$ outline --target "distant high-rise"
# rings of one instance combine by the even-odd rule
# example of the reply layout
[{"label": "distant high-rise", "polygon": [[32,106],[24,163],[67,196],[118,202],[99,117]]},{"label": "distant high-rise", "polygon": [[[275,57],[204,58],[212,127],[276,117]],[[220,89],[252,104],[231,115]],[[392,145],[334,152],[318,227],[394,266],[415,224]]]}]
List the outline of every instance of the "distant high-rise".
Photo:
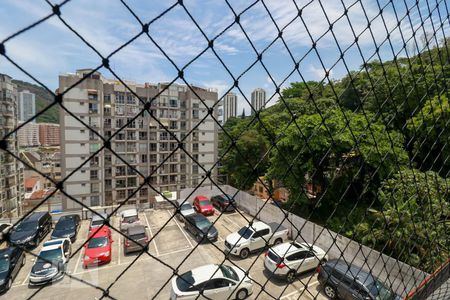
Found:
[{"label": "distant high-rise", "polygon": [[[28,120],[33,117],[36,113],[35,98],[35,94],[27,90],[24,90],[18,93],[19,99],[19,120],[23,122],[27,121]],[[31,122],[35,122],[35,118],[34,120]]]},{"label": "distant high-rise", "polygon": [[253,115],[255,111],[258,111],[264,108],[266,100],[266,92],[264,89],[260,88],[256,88],[251,94],[251,104],[253,108],[251,111],[251,112]]},{"label": "distant high-rise", "polygon": [[[20,148],[21,147],[35,147],[40,145],[39,138],[39,126],[40,124],[29,122],[24,125],[17,131],[17,135]],[[19,124],[23,124],[25,122],[20,121]]]},{"label": "distant high-rise", "polygon": [[237,96],[234,92],[229,92],[224,96],[223,103],[223,124],[225,124],[227,120],[231,117],[236,117],[237,115]]},{"label": "distant high-rise", "polygon": [[[0,217],[17,216],[20,212],[20,205],[24,198],[24,189],[23,164],[5,151],[0,151]],[[11,78],[6,75],[0,74],[0,139],[17,127],[18,112],[17,97],[17,89]],[[8,149],[10,152],[17,156],[19,155],[17,134],[15,133],[8,136],[6,140]]]}]

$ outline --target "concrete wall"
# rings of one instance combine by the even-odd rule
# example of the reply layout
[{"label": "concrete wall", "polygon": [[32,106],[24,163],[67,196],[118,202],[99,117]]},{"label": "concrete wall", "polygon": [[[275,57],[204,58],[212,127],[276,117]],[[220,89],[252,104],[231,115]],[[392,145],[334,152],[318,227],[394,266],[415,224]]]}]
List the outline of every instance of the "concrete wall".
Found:
[{"label": "concrete wall", "polygon": [[[353,264],[360,266],[369,271],[375,276],[379,278],[399,294],[404,295],[423,280],[427,274],[404,263],[336,233],[316,224],[279,208],[245,192],[240,191],[230,186],[220,186],[222,190],[230,195],[236,195],[235,199],[239,208],[249,214],[264,222],[281,222],[290,232],[290,237],[302,242],[313,243],[328,252],[329,258],[341,258]],[[202,187],[196,190],[192,188],[181,191],[180,195],[180,199],[184,199],[194,191],[188,200],[192,202],[193,198],[197,195],[211,196],[223,193],[215,186],[213,187]]]}]

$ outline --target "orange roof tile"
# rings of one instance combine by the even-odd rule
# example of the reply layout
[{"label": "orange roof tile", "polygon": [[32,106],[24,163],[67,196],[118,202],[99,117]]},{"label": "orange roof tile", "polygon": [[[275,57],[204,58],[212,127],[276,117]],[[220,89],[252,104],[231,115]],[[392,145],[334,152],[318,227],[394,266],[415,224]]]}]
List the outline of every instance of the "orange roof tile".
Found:
[{"label": "orange roof tile", "polygon": [[30,177],[32,178],[27,178],[25,181],[25,188],[33,188],[38,181],[39,179],[36,177]]}]

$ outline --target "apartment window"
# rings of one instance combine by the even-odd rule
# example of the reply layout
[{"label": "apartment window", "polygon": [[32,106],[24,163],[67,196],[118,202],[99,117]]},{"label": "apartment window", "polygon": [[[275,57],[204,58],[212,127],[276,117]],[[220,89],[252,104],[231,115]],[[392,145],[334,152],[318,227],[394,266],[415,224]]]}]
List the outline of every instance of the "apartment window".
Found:
[{"label": "apartment window", "polygon": [[150,143],[150,151],[155,152],[157,151],[157,144],[155,143]]},{"label": "apartment window", "polygon": [[126,198],[126,191],[124,190],[118,190],[117,193],[117,200],[122,200]]},{"label": "apartment window", "polygon": [[97,114],[98,112],[98,104],[96,103],[89,103],[89,113],[92,113]]},{"label": "apartment window", "polygon": [[156,163],[157,161],[157,155],[155,154],[150,154],[150,157],[149,158],[151,163]]},{"label": "apartment window", "polygon": [[121,128],[124,124],[124,119],[120,118],[119,118],[117,119],[116,120],[116,128]]},{"label": "apartment window", "polygon": [[170,107],[178,107],[178,100],[176,99],[170,99],[169,101]]},{"label": "apartment window", "polygon": [[80,102],[80,105],[83,106],[84,106],[84,102]]},{"label": "apartment window", "polygon": [[126,187],[126,183],[125,179],[117,179],[116,182],[116,188],[124,188]]},{"label": "apartment window", "polygon": [[131,94],[127,94],[127,104],[136,104],[135,97]]},{"label": "apartment window", "polygon": [[112,186],[112,180],[110,179],[106,179],[105,182],[105,187],[107,188],[111,188]]},{"label": "apartment window", "polygon": [[79,172],[84,173],[87,171],[83,169]]},{"label": "apartment window", "polygon": [[193,154],[193,159],[194,161],[198,161],[199,155],[197,154]]},{"label": "apartment window", "polygon": [[160,140],[168,140],[169,138],[169,134],[166,132],[161,132],[160,135]]},{"label": "apartment window", "polygon": [[160,151],[166,151],[170,150],[168,148],[168,143],[166,142],[162,143],[160,143]]},{"label": "apartment window", "polygon": [[132,120],[132,118],[127,118],[127,125],[128,123],[127,127],[130,128],[135,128],[135,120]]},{"label": "apartment window", "polygon": [[85,133],[85,130],[83,129],[79,131],[81,132],[79,133]]},{"label": "apartment window", "polygon": [[116,140],[125,140],[125,133],[123,132],[119,132],[116,136]]},{"label": "apartment window", "polygon": [[193,110],[192,113],[192,118],[195,119],[199,119],[199,111],[197,110]]},{"label": "apartment window", "polygon": [[157,133],[155,132],[150,132],[149,135],[149,140],[156,140],[157,138]]},{"label": "apartment window", "polygon": [[139,192],[139,194],[141,197],[149,195],[148,194],[148,189],[146,188],[141,188]]},{"label": "apartment window", "polygon": [[85,143],[80,143],[80,146],[83,147],[85,146]]},{"label": "apartment window", "polygon": [[104,132],[104,136],[107,140],[108,139],[111,137],[111,131],[106,131]]},{"label": "apartment window", "polygon": [[84,186],[87,184],[83,183],[81,185],[82,187],[86,187]]},{"label": "apartment window", "polygon": [[116,168],[116,176],[125,176],[126,174],[126,170],[125,166],[119,166],[117,167]]},{"label": "apartment window", "polygon": [[186,128],[186,121],[181,121],[180,124],[180,128],[181,130],[185,130]]},{"label": "apartment window", "polygon": [[147,132],[143,131],[140,131],[139,134],[139,140],[147,140]]},{"label": "apartment window", "polygon": [[124,93],[120,92],[116,92],[116,103],[124,104],[125,102],[125,98]]},{"label": "apartment window", "polygon": [[91,185],[91,193],[98,193],[99,191],[99,185],[98,183],[94,183],[92,184]]},{"label": "apartment window", "polygon": [[141,163],[146,163],[147,161],[148,156],[146,154],[142,154],[144,155],[141,155]]},{"label": "apartment window", "polygon": [[128,178],[127,181],[128,181],[127,184],[128,187],[135,187],[137,185],[137,181],[135,177],[131,177],[133,178]]},{"label": "apartment window", "polygon": [[111,95],[107,94],[109,95],[104,95],[104,101],[106,102],[110,102],[111,100]]},{"label": "apartment window", "polygon": [[198,172],[199,166],[197,165],[193,165],[192,168],[192,173],[194,174],[198,174]]},{"label": "apartment window", "polygon": [[198,110],[199,106],[199,103],[193,103],[193,108],[197,108]]},{"label": "apartment window", "polygon": [[193,151],[198,151],[199,150],[199,146],[198,143],[193,143],[192,146]]},{"label": "apartment window", "polygon": [[135,132],[129,131],[127,131],[127,140],[135,140],[136,138]]}]

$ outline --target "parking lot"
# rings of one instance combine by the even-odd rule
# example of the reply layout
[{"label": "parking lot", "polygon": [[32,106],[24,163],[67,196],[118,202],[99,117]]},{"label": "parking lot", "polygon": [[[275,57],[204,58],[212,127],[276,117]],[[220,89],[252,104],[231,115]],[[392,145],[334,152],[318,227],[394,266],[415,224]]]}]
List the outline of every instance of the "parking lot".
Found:
[{"label": "parking lot", "polygon": [[[219,237],[215,245],[209,244],[202,244],[196,247],[196,243],[192,236],[183,229],[183,223],[176,219],[171,219],[172,211],[168,210],[152,210],[140,214],[141,221],[147,228],[149,237],[156,236],[148,247],[152,256],[145,253],[138,258],[138,253],[125,255],[123,251],[123,236],[113,230],[112,260],[110,264],[87,269],[82,268],[83,250],[73,255],[68,264],[68,273],[76,279],[67,276],[61,281],[41,288],[37,287],[28,288],[28,278],[34,259],[31,254],[27,254],[26,263],[14,281],[12,289],[0,298],[15,299],[21,299],[28,298],[34,294],[36,299],[94,299],[102,297],[103,293],[97,286],[107,289],[110,285],[109,294],[112,298],[119,299],[168,299],[170,294],[170,279],[173,274],[172,268],[179,268],[183,272],[208,263],[222,263],[225,257],[222,251],[225,237],[248,223],[240,213],[223,214],[217,221],[215,225],[219,232]],[[231,258],[231,262],[227,261],[229,265],[233,263],[245,270],[250,269],[250,275],[255,282],[254,287],[254,293],[249,299],[312,299],[319,293],[317,299],[327,299],[322,295],[314,272],[300,275],[298,280],[289,286],[285,281],[274,279],[269,279],[270,275],[264,272],[264,256],[255,254],[246,259]],[[83,221],[76,241],[72,246],[73,254],[87,238],[89,221]],[[119,228],[118,218],[114,217],[112,221],[114,227]],[[209,217],[212,222],[216,220],[218,215],[216,211],[216,215]],[[33,250],[35,254],[39,253],[41,246]],[[262,291],[260,285],[266,285]],[[245,218],[251,219],[250,215]]]}]

